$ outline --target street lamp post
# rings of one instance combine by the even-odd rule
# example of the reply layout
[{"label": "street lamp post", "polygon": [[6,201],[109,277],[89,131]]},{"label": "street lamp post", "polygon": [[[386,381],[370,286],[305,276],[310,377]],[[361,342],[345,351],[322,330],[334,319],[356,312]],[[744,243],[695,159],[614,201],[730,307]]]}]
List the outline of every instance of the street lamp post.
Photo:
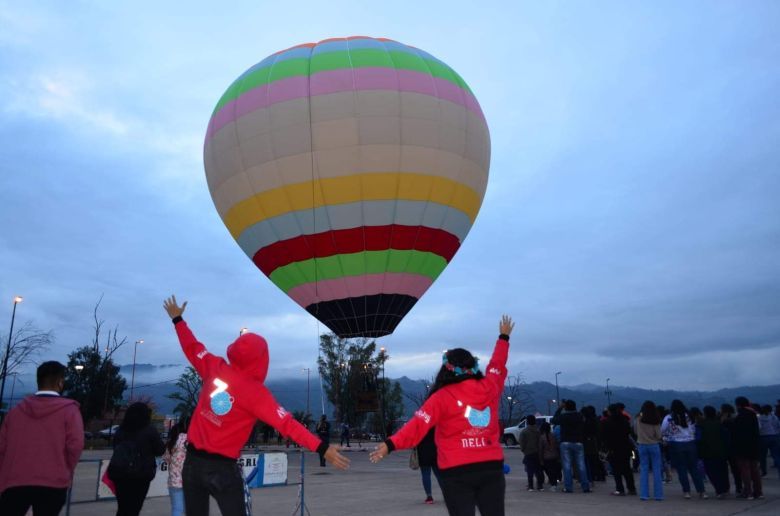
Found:
[{"label": "street lamp post", "polygon": [[[15,296],[13,300],[13,305],[12,316],[9,335],[2,370],[2,382],[0,386],[0,411],[2,410],[2,406],[4,393],[5,383],[7,375],[7,367],[9,358],[15,318],[16,306],[24,299],[20,296]],[[1,418],[0,422],[2,422]]]},{"label": "street lamp post", "polygon": [[310,368],[303,368],[303,371],[306,371],[307,375],[307,396],[306,401],[307,399],[306,408],[306,414],[308,415],[310,411]]},{"label": "street lamp post", "polygon": [[12,388],[10,398],[8,403],[8,407],[9,411],[11,409],[14,397],[15,388],[15,384],[17,379],[18,373],[14,372],[10,374],[14,377],[14,379],[12,383]]},{"label": "street lamp post", "polygon": [[608,400],[608,405],[611,405],[611,396],[612,392],[609,388],[609,384],[610,378],[607,378],[606,380],[606,384],[605,395],[607,396]]},{"label": "street lamp post", "polygon": [[561,373],[561,371],[559,371],[555,373],[556,396],[557,401],[557,405],[559,408],[560,398],[558,381],[558,377]]},{"label": "street lamp post", "polygon": [[143,344],[144,340],[140,339],[135,341],[134,352],[133,364],[131,382],[131,391],[129,401],[132,401],[134,396],[134,377],[136,364],[137,348],[138,343]]},{"label": "street lamp post", "polygon": [[381,416],[382,430],[381,434],[383,435],[385,439],[389,436],[386,435],[387,424],[386,426],[386,399],[385,376],[386,347],[380,347],[380,351],[382,372],[381,407]]}]

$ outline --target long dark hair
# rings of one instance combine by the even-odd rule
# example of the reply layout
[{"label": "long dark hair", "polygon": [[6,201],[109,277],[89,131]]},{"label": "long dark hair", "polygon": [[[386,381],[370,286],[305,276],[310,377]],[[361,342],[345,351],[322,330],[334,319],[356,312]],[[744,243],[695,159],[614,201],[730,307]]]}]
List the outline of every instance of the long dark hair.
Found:
[{"label": "long dark hair", "polygon": [[178,439],[179,435],[187,433],[189,422],[189,416],[183,416],[170,430],[167,442],[166,443],[166,447],[170,453],[172,453]]},{"label": "long dark hair", "polygon": [[681,400],[676,399],[671,402],[670,411],[671,417],[674,423],[678,426],[684,428],[688,428],[688,419],[689,419],[686,407]]},{"label": "long dark hair", "polygon": [[551,441],[551,426],[549,422],[545,421],[541,424],[540,429],[540,431],[541,435],[545,438],[548,444],[552,444]]},{"label": "long dark hair", "polygon": [[128,407],[120,427],[123,432],[130,433],[135,433],[150,425],[152,411],[148,405],[142,402],[135,402]]},{"label": "long dark hair", "polygon": [[645,424],[654,425],[659,425],[661,421],[659,416],[659,412],[654,402],[650,400],[646,400],[643,404],[640,411],[641,413],[641,417],[640,421]]},{"label": "long dark hair", "polygon": [[477,360],[469,351],[462,348],[456,348],[445,352],[446,363],[442,365],[430,390],[429,397],[435,392],[448,385],[474,379],[478,380],[484,378],[484,376],[481,371],[477,371],[473,374],[459,374],[455,371],[447,367],[448,364],[454,368],[461,368],[462,370],[473,369],[477,367]]}]

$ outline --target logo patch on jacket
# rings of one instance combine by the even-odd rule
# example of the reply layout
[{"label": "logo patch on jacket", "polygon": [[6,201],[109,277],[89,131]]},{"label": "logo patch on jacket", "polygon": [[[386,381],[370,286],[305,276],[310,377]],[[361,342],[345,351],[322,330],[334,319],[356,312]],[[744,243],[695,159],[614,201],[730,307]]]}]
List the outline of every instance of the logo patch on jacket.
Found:
[{"label": "logo patch on jacket", "polygon": [[488,426],[490,422],[491,411],[489,406],[482,410],[477,410],[470,406],[467,406],[464,416],[465,415],[472,427],[484,428]]},{"label": "logo patch on jacket", "polygon": [[217,415],[222,416],[229,413],[233,405],[234,399],[227,391],[228,385],[223,381],[217,378],[212,381],[216,387],[210,395],[211,398],[210,403],[212,411]]}]

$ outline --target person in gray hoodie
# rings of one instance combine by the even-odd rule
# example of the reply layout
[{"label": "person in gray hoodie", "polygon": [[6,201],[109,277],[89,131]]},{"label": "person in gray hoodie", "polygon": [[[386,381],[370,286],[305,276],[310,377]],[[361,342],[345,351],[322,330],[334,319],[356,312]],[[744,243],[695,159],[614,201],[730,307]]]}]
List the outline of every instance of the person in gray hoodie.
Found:
[{"label": "person in gray hoodie", "polygon": [[539,454],[539,443],[541,434],[536,424],[536,419],[534,415],[528,415],[526,418],[526,428],[521,432],[519,442],[520,448],[524,455],[523,462],[528,478],[528,491],[534,491],[534,476],[536,479],[538,491],[544,491],[544,475]]}]

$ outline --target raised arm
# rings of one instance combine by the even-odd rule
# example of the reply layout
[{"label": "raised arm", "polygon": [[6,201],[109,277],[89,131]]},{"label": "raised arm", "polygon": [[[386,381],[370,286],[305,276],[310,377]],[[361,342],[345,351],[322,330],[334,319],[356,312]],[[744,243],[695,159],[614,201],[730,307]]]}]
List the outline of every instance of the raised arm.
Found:
[{"label": "raised arm", "polygon": [[499,324],[499,336],[496,342],[492,356],[485,373],[486,379],[490,384],[492,394],[498,396],[503,392],[504,385],[507,374],[506,363],[508,358],[509,344],[509,338],[514,326],[512,319],[508,315],[503,315]]},{"label": "raised arm", "polygon": [[180,307],[177,303],[175,296],[172,296],[164,301],[164,308],[170,317],[175,327],[178,338],[183,351],[188,360],[196,370],[202,379],[206,378],[209,372],[224,360],[223,359],[209,353],[204,344],[198,341],[182,317],[184,311],[187,305],[186,300]]}]

